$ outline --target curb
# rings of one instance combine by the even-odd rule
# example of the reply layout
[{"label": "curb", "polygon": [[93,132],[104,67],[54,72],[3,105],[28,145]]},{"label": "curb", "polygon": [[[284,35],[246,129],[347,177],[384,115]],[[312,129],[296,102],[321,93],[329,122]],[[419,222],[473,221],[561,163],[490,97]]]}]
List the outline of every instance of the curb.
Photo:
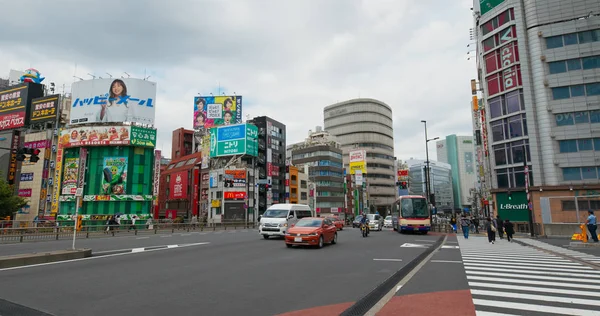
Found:
[{"label": "curb", "polygon": [[365,296],[358,301],[339,315],[345,316],[364,315],[374,306],[399,282],[415,268],[420,263],[424,260],[436,249],[440,246],[444,239],[442,235],[435,243],[429,246],[426,250],[395,273]]},{"label": "curb", "polygon": [[543,252],[551,254],[560,257],[566,258],[570,260],[581,264],[595,269],[600,271],[600,264],[595,263],[591,262],[569,255],[555,251],[536,246],[525,243],[516,239],[513,239],[514,242],[522,246],[529,247],[539,250]]},{"label": "curb", "polygon": [[43,253],[37,253],[13,255],[0,257],[0,269],[31,265],[62,261],[85,258],[92,255],[92,249],[79,249],[77,250],[66,250]]}]

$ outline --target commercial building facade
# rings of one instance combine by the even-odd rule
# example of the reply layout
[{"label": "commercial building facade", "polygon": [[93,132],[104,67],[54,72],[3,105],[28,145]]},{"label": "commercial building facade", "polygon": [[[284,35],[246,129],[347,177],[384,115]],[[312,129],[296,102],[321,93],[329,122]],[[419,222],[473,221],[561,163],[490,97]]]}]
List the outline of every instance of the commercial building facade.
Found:
[{"label": "commercial building facade", "polygon": [[[492,7],[479,8],[479,1],[474,1],[475,31],[478,47],[478,69],[481,94],[480,106],[475,110],[482,128],[483,161],[489,160],[489,168],[486,172],[492,188],[493,209],[501,216],[523,222],[528,208],[516,208],[501,202],[506,195],[518,192],[519,198],[510,203],[527,204],[528,200],[524,192],[528,184],[536,223],[548,222],[553,218],[568,218],[572,222],[577,222],[575,212],[571,212],[573,200],[557,196],[574,196],[576,192],[595,200],[600,186],[598,167],[600,160],[600,130],[596,125],[600,124],[600,16],[600,2],[593,0],[561,0],[530,1],[504,0]],[[558,208],[551,207],[556,199]],[[528,177],[524,176],[527,164]],[[588,203],[590,207],[597,203]]]},{"label": "commercial building facade", "polygon": [[389,210],[397,195],[396,184],[393,129],[392,110],[390,106],[380,101],[372,99],[354,99],[327,106],[324,110],[324,124],[325,130],[334,135],[341,146],[343,154],[343,165],[349,175],[350,152],[358,150],[366,151],[367,172],[364,176],[366,182],[368,206],[370,211],[376,210],[381,214],[386,214]]},{"label": "commercial building facade", "polygon": [[172,140],[171,159],[177,159],[189,155],[193,153],[193,144],[194,130],[189,130],[182,128],[180,128],[173,131],[172,136]]},{"label": "commercial building facade", "polygon": [[[454,209],[454,198],[452,182],[452,172],[450,164],[441,162],[430,160],[430,171],[429,175],[431,183],[430,187],[433,198],[431,202],[436,209],[438,213],[453,213]],[[406,163],[408,167],[409,189],[409,194],[414,195],[426,196],[426,174],[425,170],[427,165],[425,160],[415,159],[409,159]]]},{"label": "commercial building facade", "polygon": [[459,209],[470,208],[472,205],[472,189],[476,187],[477,181],[474,140],[474,136],[466,136],[448,135],[442,140],[436,142],[437,160],[451,165],[454,208]]},{"label": "commercial building facade", "polygon": [[258,205],[258,215],[262,215],[267,208],[274,204],[280,203],[284,203],[286,196],[285,178],[286,144],[286,128],[284,124],[266,116],[260,116],[246,122],[257,126],[259,131],[258,140],[258,147],[257,168],[259,180],[266,180],[270,186],[268,190],[263,187],[259,190]]},{"label": "commercial building facade", "polygon": [[308,173],[308,178],[312,184],[316,184],[316,210],[317,214],[344,213],[344,174],[342,154],[342,150],[337,142],[326,132],[317,129],[317,132],[311,134],[304,142],[295,144],[288,146],[291,150],[291,164],[301,169],[307,169]]}]

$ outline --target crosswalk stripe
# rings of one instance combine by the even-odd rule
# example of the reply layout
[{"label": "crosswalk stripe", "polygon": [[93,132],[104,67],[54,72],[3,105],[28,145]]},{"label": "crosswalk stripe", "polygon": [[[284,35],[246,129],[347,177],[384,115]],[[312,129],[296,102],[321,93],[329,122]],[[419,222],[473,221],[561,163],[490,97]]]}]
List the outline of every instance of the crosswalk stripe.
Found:
[{"label": "crosswalk stripe", "polygon": [[496,297],[500,297],[522,299],[535,300],[542,301],[555,302],[576,304],[583,305],[600,306],[600,301],[596,300],[574,298],[564,297],[550,296],[529,294],[519,293],[514,293],[497,291],[479,290],[471,290],[471,295],[480,295]]},{"label": "crosswalk stripe", "polygon": [[484,311],[476,311],[476,316],[518,316],[520,315],[513,314],[499,313]]},{"label": "crosswalk stripe", "polygon": [[512,291],[524,291],[544,293],[563,294],[567,295],[580,296],[589,296],[596,297],[600,298],[600,293],[587,291],[580,291],[563,289],[549,288],[543,288],[526,286],[512,285],[508,285],[491,283],[473,282],[468,282],[470,287],[479,287],[500,289],[504,289]]},{"label": "crosswalk stripe", "polygon": [[[573,280],[573,278],[568,278],[548,276],[538,275],[515,274],[513,273],[499,273],[483,271],[467,271],[467,275],[477,275],[494,276],[511,278],[516,279],[530,279],[545,280],[564,281],[568,282]],[[600,280],[596,280],[586,279],[583,278],[578,280],[576,282],[585,283],[600,284]]]},{"label": "crosswalk stripe", "polygon": [[568,260],[564,260],[536,259],[529,259],[525,258],[521,259],[505,257],[495,257],[483,256],[467,255],[463,255],[463,257],[474,258],[484,258],[487,260],[507,262],[530,262],[549,263],[553,263],[569,265],[581,265],[578,263],[574,263]]},{"label": "crosswalk stripe", "polygon": [[533,258],[546,259],[550,259],[567,260],[556,256],[543,256],[535,254],[527,253],[529,254],[502,254],[502,255],[492,252],[462,252],[462,254],[467,255],[480,255],[491,256],[506,257],[513,258],[511,257],[520,258]]},{"label": "crosswalk stripe", "polygon": [[474,304],[478,305],[511,309],[525,310],[529,311],[542,312],[554,314],[564,315],[579,316],[598,316],[598,311],[569,308],[550,306],[531,304],[520,303],[501,301],[497,301],[478,299],[473,299]]},{"label": "crosswalk stripe", "polygon": [[569,276],[581,278],[596,278],[600,279],[600,275],[592,275],[585,273],[588,271],[581,271],[581,273],[562,272],[546,271],[539,271],[539,268],[536,268],[536,270],[524,269],[515,270],[515,269],[504,268],[482,267],[475,267],[465,266],[465,270],[468,271],[473,270],[488,271],[505,272],[515,274],[521,273],[534,274],[556,276]]},{"label": "crosswalk stripe", "polygon": [[[541,281],[529,280],[518,280],[501,278],[489,277],[471,276],[467,275],[467,280],[474,280],[495,282],[512,283],[524,284],[549,286],[558,287],[577,288],[581,288],[583,285],[572,283],[562,283]],[[600,290],[600,286],[590,285],[585,285],[585,288],[589,290],[593,289]]]},{"label": "crosswalk stripe", "polygon": [[[583,273],[600,274],[600,271],[591,270],[593,268],[585,267],[581,268],[577,267],[574,270],[572,267],[566,268],[538,267],[540,266],[523,266],[518,268],[527,269],[533,269],[545,271],[557,271]],[[464,266],[469,266],[490,267],[490,268],[499,266],[497,263],[489,264],[469,262],[463,262]],[[501,266],[507,266],[506,264]]]},{"label": "crosswalk stripe", "polygon": [[[534,266],[545,267],[556,267],[560,265],[554,264],[546,264],[530,263],[510,262],[511,265],[520,266],[530,266],[536,267]],[[486,259],[486,260],[467,259],[463,259],[463,262],[478,262],[490,264],[500,264],[503,262],[490,261]],[[563,267],[567,267],[580,270],[581,269],[591,269],[591,268],[583,266],[571,265],[567,266],[560,266]]]}]

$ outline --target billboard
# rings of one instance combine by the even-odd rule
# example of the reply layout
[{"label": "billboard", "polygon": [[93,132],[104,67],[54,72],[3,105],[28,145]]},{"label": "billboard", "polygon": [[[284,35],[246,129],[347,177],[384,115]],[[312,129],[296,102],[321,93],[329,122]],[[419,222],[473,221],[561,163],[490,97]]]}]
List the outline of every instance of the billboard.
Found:
[{"label": "billboard", "polygon": [[0,130],[3,130],[17,128],[25,126],[28,122],[27,121],[29,109],[28,106],[33,98],[38,98],[43,96],[43,85],[34,83],[21,83],[0,91]]},{"label": "billboard", "polygon": [[130,145],[134,146],[155,147],[156,141],[156,130],[151,128],[146,128],[135,126],[82,126],[75,128],[67,129],[60,131],[60,143],[63,148],[86,146],[125,146]]},{"label": "billboard", "polygon": [[480,12],[482,16],[493,9],[494,8],[506,0],[480,0]]},{"label": "billboard", "polygon": [[63,148],[59,141],[57,147],[57,151],[56,155],[54,175],[53,184],[53,194],[51,206],[51,215],[53,216],[57,214],[59,210],[60,187],[62,179],[63,153]]},{"label": "billboard", "polygon": [[31,112],[29,118],[30,124],[51,121],[56,121],[58,113],[59,99],[59,94],[54,94],[56,95],[52,95],[40,98],[33,99],[31,103]]},{"label": "billboard", "polygon": [[162,151],[160,150],[155,150],[154,160],[153,181],[153,195],[156,197],[154,205],[157,206],[158,204],[159,189],[160,179],[160,164]]},{"label": "billboard", "polygon": [[17,167],[18,163],[16,159],[18,150],[21,143],[21,131],[13,131],[11,142],[10,152],[9,169],[7,177],[7,183],[10,185],[14,185],[17,171]]},{"label": "billboard", "polygon": [[72,104],[70,112],[70,124],[78,124],[100,122],[133,122],[154,125],[155,117],[156,83],[140,79],[125,78],[123,79],[98,79],[78,81],[72,84]]},{"label": "billboard", "polygon": [[74,195],[76,192],[78,175],[79,167],[79,158],[65,158],[64,161],[62,185],[62,195]]},{"label": "billboard", "polygon": [[169,199],[179,199],[187,197],[188,179],[188,170],[174,173],[170,175],[170,190]]},{"label": "billboard", "polygon": [[227,126],[223,126],[210,129],[210,157],[216,157],[247,154],[253,156],[258,156],[258,145],[257,141],[258,135],[258,128],[251,124],[242,124]]},{"label": "billboard", "polygon": [[208,129],[219,126],[237,124],[242,123],[242,96],[199,96],[194,98],[194,109],[193,126],[195,130]]},{"label": "billboard", "polygon": [[122,195],[126,193],[125,190],[127,181],[127,177],[128,157],[105,157],[103,164],[103,176],[101,182],[101,186],[102,192],[99,194],[108,195]]},{"label": "billboard", "polygon": [[354,151],[349,152],[349,159],[350,174],[356,174],[357,171],[360,171],[361,174],[365,174],[367,173],[366,166],[366,151],[364,150],[358,150]]}]

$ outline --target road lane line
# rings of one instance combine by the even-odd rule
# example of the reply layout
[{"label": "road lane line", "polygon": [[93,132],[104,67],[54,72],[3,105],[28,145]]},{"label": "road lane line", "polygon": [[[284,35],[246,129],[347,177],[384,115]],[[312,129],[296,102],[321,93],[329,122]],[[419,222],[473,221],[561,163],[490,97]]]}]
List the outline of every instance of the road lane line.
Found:
[{"label": "road lane line", "polygon": [[[62,264],[81,261],[100,259],[103,258],[121,256],[134,254],[134,252],[129,251],[127,252],[119,253],[100,256],[93,256],[84,258],[69,260],[60,261],[44,263],[29,265],[13,267],[0,269],[0,272],[5,271],[21,269],[51,265]],[[210,242],[201,242],[197,243],[178,245],[180,248],[210,244]],[[145,253],[149,252],[166,250],[171,248],[158,248],[156,249],[152,249],[144,251]]]},{"label": "road lane line", "polygon": [[179,247],[179,245],[168,245],[167,248],[175,248]]},{"label": "road lane line", "polygon": [[375,261],[393,261],[398,262],[403,260],[401,259],[372,259]]},{"label": "road lane line", "polygon": [[582,316],[598,316],[597,311],[580,309],[574,308],[567,308],[552,306],[538,305],[534,304],[518,303],[503,301],[496,301],[480,299],[475,299],[474,297],[473,301],[474,305],[478,305],[482,306],[503,308],[523,310],[536,312],[549,313],[556,313],[565,315]]},{"label": "road lane line", "polygon": [[151,237],[137,237],[136,239],[139,240],[144,239],[148,239]]},{"label": "road lane line", "polygon": [[146,251],[145,250],[145,248],[135,248],[131,249],[132,254],[133,253]]},{"label": "road lane line", "polygon": [[160,235],[160,237],[165,238],[169,238],[174,236],[171,235]]}]

